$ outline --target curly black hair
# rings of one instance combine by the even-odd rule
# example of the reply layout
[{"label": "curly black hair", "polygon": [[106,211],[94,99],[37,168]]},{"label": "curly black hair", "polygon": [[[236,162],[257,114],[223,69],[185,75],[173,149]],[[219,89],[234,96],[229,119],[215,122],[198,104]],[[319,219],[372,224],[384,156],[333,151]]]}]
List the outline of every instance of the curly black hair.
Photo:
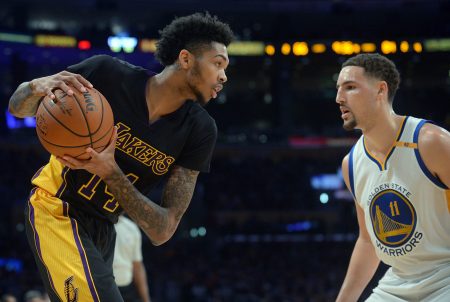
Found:
[{"label": "curly black hair", "polygon": [[172,65],[177,60],[179,53],[182,49],[186,49],[195,54],[202,48],[206,46],[210,46],[212,42],[217,42],[228,46],[234,38],[234,35],[228,24],[222,22],[218,20],[217,16],[212,16],[207,12],[205,13],[197,13],[187,16],[176,18],[160,32],[161,37],[158,41],[155,56],[158,61],[164,66]]},{"label": "curly black hair", "polygon": [[400,83],[400,75],[394,63],[386,57],[376,53],[374,54],[360,54],[350,58],[342,64],[342,68],[349,66],[356,66],[364,68],[366,74],[374,78],[379,79],[386,82],[388,86],[388,100],[392,103],[395,95]]}]

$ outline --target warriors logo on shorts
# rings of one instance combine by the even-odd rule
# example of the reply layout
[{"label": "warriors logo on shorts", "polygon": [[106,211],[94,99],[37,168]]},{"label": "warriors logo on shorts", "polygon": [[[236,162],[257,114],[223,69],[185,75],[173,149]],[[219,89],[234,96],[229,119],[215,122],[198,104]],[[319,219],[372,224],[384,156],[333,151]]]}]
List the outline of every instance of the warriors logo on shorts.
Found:
[{"label": "warriors logo on shorts", "polygon": [[417,218],[415,210],[410,201],[405,196],[394,190],[385,190],[378,193],[372,200],[370,206],[370,213],[373,229],[376,236],[379,241],[389,247],[399,247],[406,243],[412,236],[416,227]]}]

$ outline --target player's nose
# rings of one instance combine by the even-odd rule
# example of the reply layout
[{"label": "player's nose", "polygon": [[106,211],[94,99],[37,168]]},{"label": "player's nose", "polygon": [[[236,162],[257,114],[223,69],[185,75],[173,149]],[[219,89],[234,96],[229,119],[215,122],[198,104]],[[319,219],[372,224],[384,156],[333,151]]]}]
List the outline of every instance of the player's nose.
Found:
[{"label": "player's nose", "polygon": [[226,70],[221,70],[219,73],[219,82],[222,84],[226,82],[227,81],[227,77],[225,71]]},{"label": "player's nose", "polygon": [[345,101],[341,92],[340,93],[340,89],[339,88],[336,94],[336,97],[335,102],[339,104],[341,104]]}]

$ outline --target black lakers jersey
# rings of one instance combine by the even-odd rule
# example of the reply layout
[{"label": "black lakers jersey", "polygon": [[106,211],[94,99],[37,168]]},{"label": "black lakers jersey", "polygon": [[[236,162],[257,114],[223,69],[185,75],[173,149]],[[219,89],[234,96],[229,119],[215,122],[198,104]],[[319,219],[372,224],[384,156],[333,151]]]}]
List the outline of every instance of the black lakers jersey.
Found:
[{"label": "black lakers jersey", "polygon": [[[147,80],[154,74],[142,68],[106,55],[98,55],[70,67],[66,70],[81,75],[91,82],[106,98],[110,104],[114,115],[115,124],[118,128],[115,157],[117,163],[124,173],[140,192],[146,195],[175,164],[186,168],[203,172],[209,171],[210,162],[217,135],[216,123],[207,112],[196,102],[188,100],[177,110],[150,124],[149,113],[145,97]],[[64,166],[51,156],[49,163],[38,171],[31,182],[35,185],[42,188],[67,202],[77,210],[87,212],[96,217],[105,218],[116,223],[118,214],[122,211],[117,201],[100,178],[84,170],[72,170]]]}]

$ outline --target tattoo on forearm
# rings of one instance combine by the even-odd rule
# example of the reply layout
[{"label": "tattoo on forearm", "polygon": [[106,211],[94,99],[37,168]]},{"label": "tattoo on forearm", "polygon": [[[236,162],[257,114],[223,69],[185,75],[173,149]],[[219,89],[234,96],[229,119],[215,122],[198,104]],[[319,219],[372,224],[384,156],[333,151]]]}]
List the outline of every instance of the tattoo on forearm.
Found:
[{"label": "tattoo on forearm", "polygon": [[28,82],[25,82],[20,85],[11,97],[9,103],[12,113],[20,117],[31,116],[35,115],[39,102],[44,96],[39,96],[33,95],[31,88]]},{"label": "tattoo on forearm", "polygon": [[[152,234],[161,234],[174,231],[179,221],[189,205],[195,186],[197,176],[199,172],[183,168],[178,166],[174,166],[163,193],[161,207],[139,192],[120,170],[113,175],[103,180],[107,183],[109,191],[114,195],[116,199],[122,207],[128,214],[143,230],[150,238]],[[176,225],[172,224],[169,218],[169,212],[173,212],[175,217]]]},{"label": "tattoo on forearm", "polygon": [[164,230],[167,223],[167,216],[165,213],[166,210],[152,202],[135,188],[127,178],[121,171],[117,171],[115,174],[104,180],[108,186],[108,190],[111,192],[122,207],[139,226],[144,230],[147,235],[153,231],[160,233]]},{"label": "tattoo on forearm", "polygon": [[191,200],[194,191],[197,178],[199,172],[192,170],[180,167],[181,166],[175,166],[169,179],[165,187],[162,198],[162,205],[167,208],[173,210],[175,214],[176,221],[179,221],[185,212]]}]

